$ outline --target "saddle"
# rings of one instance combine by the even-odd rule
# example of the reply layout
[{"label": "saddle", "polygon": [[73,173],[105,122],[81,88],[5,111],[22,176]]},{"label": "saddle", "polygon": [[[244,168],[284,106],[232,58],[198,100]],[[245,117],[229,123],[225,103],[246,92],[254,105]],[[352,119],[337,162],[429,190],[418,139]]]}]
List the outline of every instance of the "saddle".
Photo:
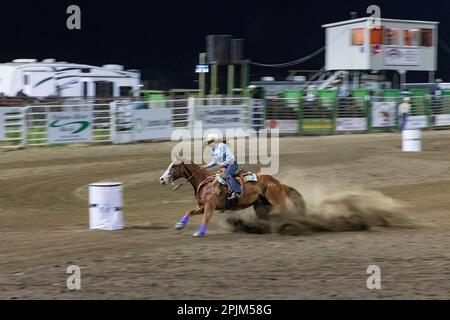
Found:
[{"label": "saddle", "polygon": [[[255,173],[249,171],[239,170],[236,172],[232,174],[234,175],[232,175],[235,179],[237,183],[239,183],[243,188],[243,184],[249,182],[255,182],[257,181],[257,177]],[[222,178],[221,173],[217,173],[216,176],[217,181],[222,185],[227,185],[227,184],[226,180]]]},{"label": "saddle", "polygon": [[[235,180],[240,184],[242,192],[241,194],[241,198],[244,192],[244,183],[251,182],[255,182],[257,181],[257,177],[255,173],[247,171],[245,171],[241,169],[237,171],[232,175]],[[223,179],[220,173],[217,173],[216,176],[217,181],[222,185],[229,187],[226,193],[226,210],[230,210],[230,209],[234,208],[239,201],[239,198],[236,198],[230,199],[230,195],[231,195],[233,191],[231,189],[225,179]]]}]

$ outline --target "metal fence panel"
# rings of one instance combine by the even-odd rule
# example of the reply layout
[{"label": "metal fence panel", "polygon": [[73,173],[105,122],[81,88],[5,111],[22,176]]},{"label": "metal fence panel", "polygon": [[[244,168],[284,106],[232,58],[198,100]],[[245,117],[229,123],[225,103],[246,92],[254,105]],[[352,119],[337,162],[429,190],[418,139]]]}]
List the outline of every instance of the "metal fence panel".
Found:
[{"label": "metal fence panel", "polygon": [[0,148],[15,148],[24,146],[23,142],[26,135],[26,129],[25,122],[24,109],[19,107],[0,107]]},{"label": "metal fence panel", "polygon": [[337,99],[336,118],[336,127],[335,129],[336,133],[343,133],[347,132],[360,133],[366,133],[368,130],[368,110],[369,108],[367,99],[364,97],[357,97],[353,98],[345,97],[340,97]]},{"label": "metal fence panel", "polygon": [[300,108],[301,100],[296,98],[278,98],[274,97],[266,99],[265,123],[265,127],[269,129],[278,129],[281,134],[299,134],[299,124],[300,114],[299,112]]},{"label": "metal fence panel", "polygon": [[[27,134],[24,143],[29,146],[38,146],[47,145],[51,143],[49,128],[50,115],[69,113],[76,114],[89,113],[91,122],[92,138],[90,143],[111,142],[111,119],[110,104],[79,104],[77,105],[37,105],[25,107],[26,126]],[[89,141],[80,141],[84,143]]]},{"label": "metal fence panel", "polygon": [[435,129],[450,129],[450,96],[437,96],[439,97],[432,98],[430,102],[430,125]]}]

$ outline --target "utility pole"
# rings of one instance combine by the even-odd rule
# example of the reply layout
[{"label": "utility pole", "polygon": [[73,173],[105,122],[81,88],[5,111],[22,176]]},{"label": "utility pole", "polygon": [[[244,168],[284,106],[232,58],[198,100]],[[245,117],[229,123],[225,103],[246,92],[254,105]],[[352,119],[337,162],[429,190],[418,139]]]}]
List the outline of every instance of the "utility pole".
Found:
[{"label": "utility pole", "polygon": [[218,89],[217,84],[217,77],[218,69],[217,71],[218,66],[215,60],[211,64],[211,88],[210,92],[212,96],[218,95],[217,94]]},{"label": "utility pole", "polygon": [[[199,75],[199,98],[202,99],[205,97],[206,78],[205,72],[200,72]],[[199,63],[200,65],[204,65],[206,62],[206,53],[200,53],[199,56]]]},{"label": "utility pole", "polygon": [[249,62],[250,60],[246,59],[248,60],[243,60],[241,66],[241,86],[243,94],[244,95],[245,95],[248,84],[249,78]]},{"label": "utility pole", "polygon": [[234,81],[234,77],[235,67],[233,64],[229,64],[228,66],[228,70],[227,89],[227,95],[230,97],[234,96],[233,95]]}]

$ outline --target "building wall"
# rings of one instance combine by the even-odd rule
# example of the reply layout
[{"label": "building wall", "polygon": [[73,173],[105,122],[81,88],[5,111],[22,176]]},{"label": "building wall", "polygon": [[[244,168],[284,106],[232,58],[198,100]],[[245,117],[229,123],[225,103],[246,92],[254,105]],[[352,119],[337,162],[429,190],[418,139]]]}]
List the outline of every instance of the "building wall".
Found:
[{"label": "building wall", "polygon": [[351,30],[355,28],[366,28],[366,22],[354,23],[356,24],[338,26],[326,29],[326,70],[364,70],[369,69],[369,55],[367,54],[369,49],[368,40],[368,33],[365,29],[365,37],[366,41],[364,46],[352,46],[352,38]]}]

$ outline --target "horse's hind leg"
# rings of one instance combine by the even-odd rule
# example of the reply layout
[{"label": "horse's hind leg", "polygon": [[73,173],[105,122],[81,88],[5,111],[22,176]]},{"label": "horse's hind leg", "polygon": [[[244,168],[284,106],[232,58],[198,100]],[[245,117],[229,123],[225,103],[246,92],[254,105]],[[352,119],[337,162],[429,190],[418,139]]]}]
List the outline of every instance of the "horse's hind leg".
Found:
[{"label": "horse's hind leg", "polygon": [[299,193],[294,189],[285,185],[281,184],[278,180],[271,176],[266,175],[262,175],[260,178],[261,183],[263,186],[263,195],[266,200],[270,203],[271,207],[271,212],[284,215],[286,214],[299,213],[304,214],[304,204],[303,199]]},{"label": "horse's hind leg", "polygon": [[185,227],[191,216],[199,214],[202,214],[204,209],[204,208],[199,206],[195,208],[186,212],[182,219],[176,223],[175,228],[178,229],[182,229]]},{"label": "horse's hind leg", "polygon": [[253,206],[255,212],[258,218],[263,220],[267,220],[269,219],[269,215],[272,209],[272,205],[268,202],[266,198],[259,196],[254,205]]},{"label": "horse's hind leg", "polygon": [[306,214],[306,207],[304,199],[302,195],[294,188],[287,185],[284,185],[285,189],[287,190],[288,194],[293,206],[295,209],[294,210],[302,215]]}]

